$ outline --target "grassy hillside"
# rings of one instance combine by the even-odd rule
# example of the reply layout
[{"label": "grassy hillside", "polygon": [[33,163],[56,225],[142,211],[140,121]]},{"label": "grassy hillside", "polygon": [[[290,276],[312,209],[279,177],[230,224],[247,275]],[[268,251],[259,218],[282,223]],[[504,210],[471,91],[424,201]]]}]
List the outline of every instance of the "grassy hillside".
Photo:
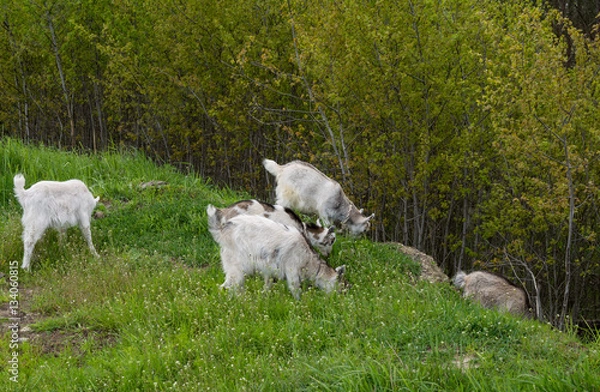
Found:
[{"label": "grassy hillside", "polygon": [[[0,343],[0,389],[36,391],[167,391],[241,390],[316,391],[382,390],[443,391],[542,390],[551,391],[600,390],[600,343],[585,343],[534,321],[526,321],[484,309],[462,300],[449,285],[435,285],[417,280],[418,266],[398,253],[392,245],[339,237],[328,263],[348,265],[348,279],[353,285],[347,293],[329,295],[305,286],[301,301],[294,301],[283,282],[276,283],[270,292],[262,292],[262,278],[248,279],[246,293],[234,297],[218,288],[223,279],[217,247],[207,231],[205,209],[208,202],[220,206],[250,196],[216,188],[198,177],[181,175],[168,167],[158,167],[136,153],[116,153],[88,156],[30,147],[6,139],[0,142],[0,235],[0,269],[5,275],[0,282],[0,302],[3,328]],[[63,180],[74,177],[84,180],[101,200],[102,219],[94,219],[92,231],[101,259],[92,258],[78,230],[72,228],[63,244],[52,231],[36,246],[31,273],[18,272],[21,341],[17,344],[18,383],[10,381],[14,352],[11,348],[9,264],[22,258],[20,208],[12,195],[12,175],[23,171],[29,185],[41,179]],[[165,186],[142,189],[140,184],[153,180],[167,181]]]}]

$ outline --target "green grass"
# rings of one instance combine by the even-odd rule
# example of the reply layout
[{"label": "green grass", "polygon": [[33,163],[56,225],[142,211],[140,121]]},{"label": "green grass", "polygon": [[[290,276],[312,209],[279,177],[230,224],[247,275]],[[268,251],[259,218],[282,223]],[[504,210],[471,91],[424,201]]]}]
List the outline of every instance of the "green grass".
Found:
[{"label": "green grass", "polygon": [[[351,287],[347,292],[328,295],[305,285],[301,301],[294,301],[284,282],[278,282],[270,292],[262,292],[262,278],[249,279],[244,294],[232,295],[218,288],[223,279],[217,246],[207,232],[205,210],[208,202],[219,206],[250,196],[217,188],[199,177],[185,176],[168,167],[157,167],[138,153],[113,152],[91,157],[39,147],[28,147],[9,139],[0,141],[1,164],[0,225],[0,271],[9,274],[9,261],[22,259],[20,209],[12,194],[12,175],[23,171],[29,184],[42,179],[84,179],[95,195],[100,195],[105,218],[93,220],[92,233],[101,259],[92,258],[78,230],[72,229],[63,243],[50,231],[37,246],[32,261],[32,273],[19,272],[19,298],[26,341],[19,343],[19,383],[9,381],[10,334],[4,326],[0,343],[0,390],[47,391],[273,391],[531,391],[600,391],[600,343],[582,343],[570,334],[560,333],[542,324],[486,310],[463,300],[449,285],[435,285],[417,280],[418,266],[398,253],[393,245],[340,237],[328,262],[334,266],[346,264]],[[6,277],[0,283],[0,303],[5,309],[11,295]],[[168,181],[164,187],[141,189],[138,184],[152,180]]]}]

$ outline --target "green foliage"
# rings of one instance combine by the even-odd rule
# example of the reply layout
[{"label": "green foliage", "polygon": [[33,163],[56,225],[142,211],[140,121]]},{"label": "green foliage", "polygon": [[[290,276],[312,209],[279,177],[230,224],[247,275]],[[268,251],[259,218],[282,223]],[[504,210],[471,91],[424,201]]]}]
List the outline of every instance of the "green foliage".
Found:
[{"label": "green foliage", "polygon": [[[82,177],[101,198],[105,218],[93,220],[92,231],[102,258],[91,257],[78,231],[71,231],[62,245],[50,231],[36,247],[31,273],[19,272],[19,298],[22,314],[20,335],[28,339],[19,344],[19,384],[11,383],[6,360],[0,366],[0,390],[116,390],[175,390],[179,391],[216,390],[406,390],[410,391],[475,390],[594,390],[600,387],[597,370],[600,359],[597,342],[582,345],[572,335],[558,332],[544,324],[486,310],[464,300],[448,285],[433,285],[416,279],[420,266],[398,253],[396,245],[340,237],[328,262],[333,265],[347,264],[351,287],[345,292],[328,295],[307,285],[299,302],[293,299],[282,281],[264,293],[261,279],[249,278],[245,294],[232,295],[218,288],[223,279],[217,247],[207,230],[203,210],[207,203],[226,205],[247,195],[212,187],[196,176],[185,176],[168,167],[156,167],[140,154],[114,152],[91,156],[26,146],[6,138],[0,148],[8,157],[2,168],[3,182],[8,182],[15,171],[22,171],[27,175],[45,177],[44,168],[52,167],[48,175],[57,178]],[[7,262],[22,257],[18,206],[9,198],[0,202],[2,244],[0,255],[2,273],[8,270]],[[9,333],[0,337],[0,357],[9,359]],[[150,180],[168,181],[161,187],[139,188],[140,183]],[[0,285],[0,300],[8,301],[9,287],[5,279]]]},{"label": "green foliage", "polygon": [[[418,0],[405,3],[346,1],[329,2],[275,1],[133,1],[126,2],[90,1],[43,3],[4,0],[0,5],[4,19],[0,42],[0,134],[57,146],[109,151],[130,146],[158,161],[263,199],[271,198],[272,181],[259,164],[265,156],[280,161],[303,158],[340,182],[355,204],[377,215],[370,239],[401,241],[433,255],[447,272],[475,267],[498,270],[521,281],[540,298],[543,316],[552,322],[557,313],[564,322],[567,306],[572,317],[597,318],[598,294],[567,287],[595,287],[600,273],[597,233],[599,166],[598,106],[600,50],[598,41],[585,36],[556,12],[529,1]],[[181,248],[183,233],[191,233],[195,218],[186,221],[177,210],[176,196],[183,188],[177,184],[158,192],[156,200],[182,228],[181,236],[160,241],[165,247]],[[127,214],[137,217],[136,238],[141,238],[147,226],[159,231],[161,224],[142,215],[147,205],[134,205],[119,199]],[[122,183],[122,199],[127,199],[133,187]],[[123,233],[102,240],[118,242]]]}]

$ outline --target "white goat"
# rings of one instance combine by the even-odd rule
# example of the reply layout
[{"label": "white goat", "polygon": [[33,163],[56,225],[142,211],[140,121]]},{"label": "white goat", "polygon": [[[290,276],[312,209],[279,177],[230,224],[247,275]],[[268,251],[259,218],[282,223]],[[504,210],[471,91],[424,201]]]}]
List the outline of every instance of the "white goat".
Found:
[{"label": "white goat", "polygon": [[216,213],[223,223],[236,216],[243,215],[259,215],[285,225],[293,227],[301,231],[306,237],[312,246],[318,250],[326,258],[331,252],[336,239],[335,228],[332,226],[327,229],[321,226],[319,222],[315,223],[306,223],[302,221],[296,213],[289,208],[277,205],[273,205],[265,202],[253,199],[239,201],[223,209],[217,209]]},{"label": "white goat", "polygon": [[241,215],[233,217],[224,223],[218,215],[215,206],[208,205],[207,210],[209,231],[215,240],[220,246],[221,262],[226,278],[221,288],[243,288],[246,276],[258,273],[265,278],[265,290],[270,287],[272,278],[287,280],[288,287],[294,298],[299,299],[301,292],[301,281],[310,280],[319,288],[326,292],[330,292],[338,288],[340,283],[344,285],[343,276],[346,266],[341,266],[334,269],[321,259],[308,243],[303,235],[297,229],[283,225],[258,215]]},{"label": "white goat", "polygon": [[29,270],[32,253],[36,243],[43,235],[47,228],[56,228],[63,236],[67,228],[78,225],[93,255],[99,257],[92,242],[90,226],[91,215],[100,197],[94,198],[84,183],[79,180],[71,180],[63,182],[49,181],[41,181],[34,184],[29,189],[25,190],[25,179],[22,174],[18,174],[13,178],[15,195],[23,209],[23,214],[22,218],[24,250],[23,262],[21,268]]},{"label": "white goat", "polygon": [[463,271],[459,271],[452,280],[456,287],[463,290],[463,297],[472,299],[478,302],[485,308],[493,308],[508,312],[517,315],[530,318],[532,315],[527,294],[523,289],[516,286],[505,278],[501,276],[482,271],[476,271],[466,275]]},{"label": "white goat", "polygon": [[363,216],[363,210],[356,207],[344,193],[339,183],[329,178],[313,166],[305,162],[299,161],[293,161],[281,166],[272,160],[266,159],[262,162],[266,170],[275,176],[277,184],[276,189],[276,204],[291,208],[307,214],[317,213],[326,225],[333,224],[347,228],[352,235],[359,235],[367,229],[374,214],[367,217]]}]

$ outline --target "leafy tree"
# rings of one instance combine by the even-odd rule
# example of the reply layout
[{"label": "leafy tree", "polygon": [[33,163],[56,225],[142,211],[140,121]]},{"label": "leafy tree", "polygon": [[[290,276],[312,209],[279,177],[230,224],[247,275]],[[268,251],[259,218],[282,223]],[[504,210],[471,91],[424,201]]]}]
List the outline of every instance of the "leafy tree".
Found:
[{"label": "leafy tree", "polygon": [[414,0],[403,3],[352,1],[158,1],[152,0],[59,2],[1,0],[3,22],[0,37],[0,132],[5,135],[72,148],[99,150],[116,146],[133,146],[153,157],[267,200],[271,198],[272,180],[260,165],[264,156],[283,162],[293,159],[309,161],[340,182],[356,204],[377,215],[371,237],[379,241],[400,241],[433,255],[450,275],[459,269],[483,268],[497,270],[521,281],[536,300],[539,315],[564,328],[570,317],[594,317],[600,298],[590,287],[600,284],[596,228],[599,216],[598,191],[598,108],[600,49],[592,34],[583,34],[556,11],[524,1]]}]

